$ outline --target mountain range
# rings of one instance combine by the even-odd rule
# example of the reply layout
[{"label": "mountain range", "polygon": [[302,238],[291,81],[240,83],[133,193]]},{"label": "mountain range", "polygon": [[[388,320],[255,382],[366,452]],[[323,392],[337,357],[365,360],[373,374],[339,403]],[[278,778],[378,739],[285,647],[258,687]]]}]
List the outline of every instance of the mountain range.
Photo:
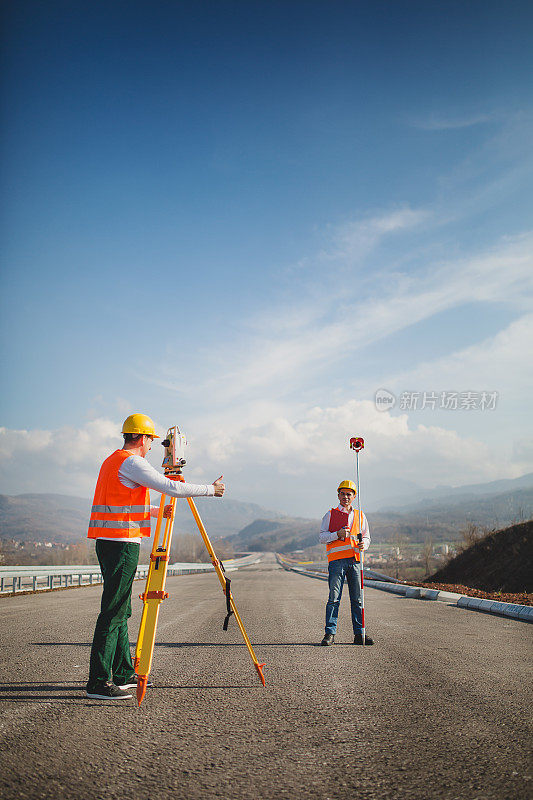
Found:
[{"label": "mountain range", "polygon": [[[0,495],[0,539],[13,539],[17,541],[46,541],[66,543],[75,543],[86,537],[91,505],[91,501],[86,498],[56,494],[22,494],[17,496]],[[246,503],[226,498],[220,499],[200,497],[195,500],[201,517],[210,535],[216,538],[226,537],[237,532],[258,518],[279,519],[283,515],[253,503]],[[175,522],[175,532],[180,533],[197,533],[197,528],[187,503],[182,500],[177,503]]]},{"label": "mountain range", "polygon": [[[435,542],[457,540],[460,530],[469,524],[493,529],[529,519],[533,516],[533,473],[519,478],[456,488],[441,487],[414,501],[367,514],[373,540],[377,542],[390,541],[398,535],[420,543],[430,535]],[[212,539],[228,538],[235,549],[291,551],[316,544],[320,520],[286,516],[256,504],[227,499],[197,498],[196,502],[201,516]],[[0,539],[73,543],[85,538],[91,503],[89,499],[55,494],[23,494],[14,496],[0,495]],[[182,501],[177,504],[175,533],[196,533],[197,529],[187,504]]]},{"label": "mountain range", "polygon": [[533,473],[529,473],[514,479],[502,479],[480,484],[473,484],[456,487],[441,485],[431,489],[426,489],[409,487],[402,493],[388,500],[376,510],[381,511],[395,511],[399,508],[419,509],[423,506],[432,505],[440,500],[456,503],[464,499],[480,497],[490,495],[498,495],[516,490],[533,488]]}]

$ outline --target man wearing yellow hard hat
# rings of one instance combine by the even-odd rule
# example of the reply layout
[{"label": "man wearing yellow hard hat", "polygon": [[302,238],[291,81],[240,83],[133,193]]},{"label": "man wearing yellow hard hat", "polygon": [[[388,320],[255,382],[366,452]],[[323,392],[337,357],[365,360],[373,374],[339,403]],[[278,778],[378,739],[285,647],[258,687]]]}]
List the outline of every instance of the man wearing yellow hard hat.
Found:
[{"label": "man wearing yellow hard hat", "polygon": [[[362,512],[360,526],[358,510],[351,507],[356,494],[356,485],[350,480],[343,480],[338,487],[338,495],[339,505],[326,513],[323,518],[318,542],[325,544],[328,558],[328,573],[329,595],[326,607],[326,616],[325,635],[320,644],[326,646],[333,645],[337,627],[339,608],[345,577],[348,584],[354,640],[354,644],[373,645],[373,640],[366,634],[363,643],[361,601],[360,549],[366,550],[370,543],[369,527],[365,516]],[[359,532],[362,536],[360,544],[358,538]]]},{"label": "man wearing yellow hard hat", "polygon": [[[212,485],[198,485],[170,480],[155,470],[145,458],[151,447],[152,441],[157,438],[153,421],[144,414],[134,413],[125,420],[122,429],[124,444],[103,462],[97,481],[89,525],[88,537],[96,540],[96,550],[103,577],[103,590],[100,615],[97,620],[91,651],[89,675],[86,692],[90,699],[118,700],[133,697],[129,690],[137,685],[130,651],[127,622],[131,614],[131,591],[138,563],[141,538],[151,535],[151,516],[157,517],[158,507],[150,506],[149,488],[173,497],[222,496],[225,490],[221,475]],[[171,506],[166,506],[164,516],[170,516]]]}]

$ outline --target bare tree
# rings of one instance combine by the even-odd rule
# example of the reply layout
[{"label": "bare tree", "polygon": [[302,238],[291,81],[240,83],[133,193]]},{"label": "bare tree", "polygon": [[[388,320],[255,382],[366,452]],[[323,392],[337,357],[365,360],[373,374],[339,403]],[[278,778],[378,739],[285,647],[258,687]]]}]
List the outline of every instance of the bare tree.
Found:
[{"label": "bare tree", "polygon": [[461,536],[462,542],[461,549],[465,550],[467,549],[486,536],[488,532],[487,529],[472,523],[468,523],[466,527],[461,530]]},{"label": "bare tree", "polygon": [[422,550],[422,556],[424,564],[426,575],[427,576],[429,575],[431,570],[430,565],[431,559],[433,555],[433,539],[429,534],[425,539]]},{"label": "bare tree", "polygon": [[391,541],[393,548],[393,561],[395,568],[395,575],[396,579],[399,579],[400,562],[403,557],[402,552],[409,539],[397,529],[392,536]]},{"label": "bare tree", "polygon": [[[200,534],[193,534],[181,533],[174,538],[171,549],[171,562],[198,563],[211,561],[209,555]],[[216,555],[221,559],[233,558],[234,550],[231,544],[222,540],[217,540],[212,542]]]}]

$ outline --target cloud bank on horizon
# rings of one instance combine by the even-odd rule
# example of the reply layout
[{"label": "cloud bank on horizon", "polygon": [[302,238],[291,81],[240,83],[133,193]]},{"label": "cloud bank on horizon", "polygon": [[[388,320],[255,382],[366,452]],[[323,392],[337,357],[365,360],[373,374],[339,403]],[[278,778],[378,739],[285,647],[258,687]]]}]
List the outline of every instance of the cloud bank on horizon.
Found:
[{"label": "cloud bank on horizon", "polygon": [[[531,395],[533,237],[531,200],[533,108],[524,64],[531,60],[526,28],[527,4],[512,19],[480,3],[450,9],[454,30],[441,31],[442,19],[433,9],[389,9],[385,16],[347,4],[316,3],[302,30],[298,4],[256,4],[237,16],[223,3],[209,13],[202,7],[134,4],[127,18],[97,2],[90,11],[74,8],[67,17],[54,2],[41,11],[41,27],[27,25],[24,0],[8,13],[5,102],[12,110],[6,133],[8,199],[4,225],[7,245],[3,310],[4,371],[10,378],[0,417],[0,492],[51,492],[91,496],[101,460],[120,445],[120,422],[135,409],[152,415],[162,431],[178,422],[190,439],[188,478],[209,483],[224,471],[230,497],[303,516],[323,514],[338,480],[354,473],[348,437],[364,435],[364,496],[373,508],[414,487],[455,486],[517,476],[533,470],[533,439],[528,411]],[[379,389],[395,398],[389,409],[375,405]],[[498,72],[488,54],[499,46]],[[466,32],[476,23],[475,47]],[[149,459],[159,466],[157,443]]]}]

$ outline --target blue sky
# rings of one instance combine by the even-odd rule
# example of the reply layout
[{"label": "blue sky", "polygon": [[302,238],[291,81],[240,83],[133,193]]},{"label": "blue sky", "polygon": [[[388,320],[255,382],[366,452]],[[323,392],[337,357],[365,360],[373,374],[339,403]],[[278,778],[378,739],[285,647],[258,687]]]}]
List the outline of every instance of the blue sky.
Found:
[{"label": "blue sky", "polygon": [[[532,6],[527,2],[418,3],[338,2],[29,2],[4,3],[3,52],[2,370],[7,379],[0,410],[0,492],[50,491],[90,495],[100,460],[120,442],[116,433],[124,416],[136,409],[150,414],[162,428],[179,422],[190,438],[190,479],[211,481],[223,470],[232,497],[303,515],[317,515],[330,501],[330,487],[354,467],[346,443],[351,434],[366,435],[367,498],[374,505],[412,486],[458,485],[520,475],[533,469],[533,446],[529,416],[532,246]],[[494,410],[400,409],[402,392],[498,392]],[[378,412],[373,397],[380,387],[393,392],[398,402],[390,412]]]}]

